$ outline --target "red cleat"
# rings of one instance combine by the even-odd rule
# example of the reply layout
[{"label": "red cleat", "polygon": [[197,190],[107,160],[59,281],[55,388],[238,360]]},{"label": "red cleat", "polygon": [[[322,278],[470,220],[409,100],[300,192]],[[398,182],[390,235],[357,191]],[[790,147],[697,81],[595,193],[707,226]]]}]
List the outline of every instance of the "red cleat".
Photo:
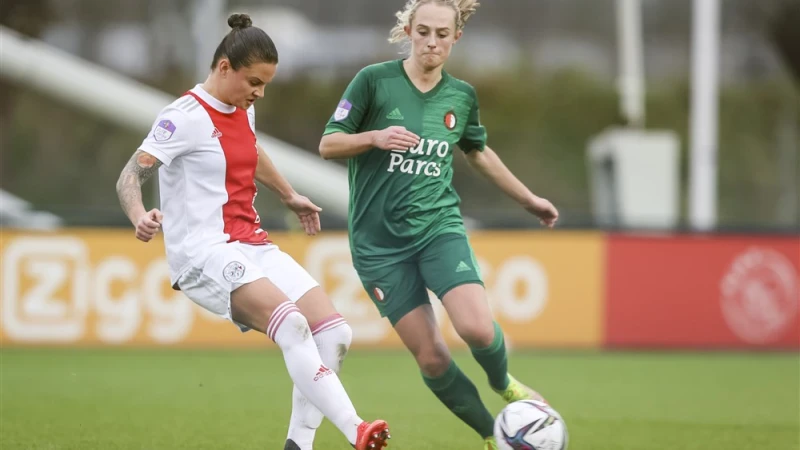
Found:
[{"label": "red cleat", "polygon": [[382,420],[376,420],[370,423],[368,422],[362,422],[357,429],[357,437],[355,447],[356,450],[375,450],[382,449],[388,446],[387,440],[391,438],[389,431],[388,424]]}]

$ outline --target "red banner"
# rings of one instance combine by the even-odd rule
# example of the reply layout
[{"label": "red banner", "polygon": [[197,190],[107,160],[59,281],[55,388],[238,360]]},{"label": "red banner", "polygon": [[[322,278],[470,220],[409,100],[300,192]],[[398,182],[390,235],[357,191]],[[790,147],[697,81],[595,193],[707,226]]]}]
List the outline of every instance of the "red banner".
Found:
[{"label": "red banner", "polygon": [[800,320],[797,313],[800,300],[800,237],[676,236],[635,236],[618,235],[609,237],[607,272],[606,343],[612,347],[768,348],[781,349],[800,349]]}]

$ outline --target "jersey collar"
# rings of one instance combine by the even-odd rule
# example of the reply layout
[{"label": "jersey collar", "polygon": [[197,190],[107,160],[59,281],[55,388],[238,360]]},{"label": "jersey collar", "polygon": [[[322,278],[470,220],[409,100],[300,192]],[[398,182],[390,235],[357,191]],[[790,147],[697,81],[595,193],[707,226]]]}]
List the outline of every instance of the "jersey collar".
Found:
[{"label": "jersey collar", "polygon": [[407,84],[414,94],[424,100],[434,97],[448,81],[450,75],[444,70],[442,70],[442,77],[437,84],[437,85],[430,90],[424,93],[417,88],[405,70],[403,63],[404,59],[398,59],[397,62],[399,69],[403,76]]},{"label": "jersey collar", "polygon": [[203,90],[202,84],[198,84],[190,91],[192,92],[213,108],[218,111],[226,114],[230,114],[236,111],[236,106],[230,105],[223,102],[214,97],[210,94],[204,89]]}]

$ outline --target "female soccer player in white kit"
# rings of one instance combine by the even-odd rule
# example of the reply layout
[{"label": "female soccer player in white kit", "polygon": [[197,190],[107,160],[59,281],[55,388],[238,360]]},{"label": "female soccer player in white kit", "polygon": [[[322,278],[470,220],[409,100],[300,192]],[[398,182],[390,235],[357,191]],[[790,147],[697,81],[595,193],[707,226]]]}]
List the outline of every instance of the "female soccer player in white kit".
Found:
[{"label": "female soccer player in white kit", "polygon": [[[292,414],[285,449],[290,450],[309,450],[324,414],[358,450],[385,448],[389,433],[385,421],[364,422],[358,415],[337,375],[353,333],[316,281],[300,265],[270,241],[268,233],[260,228],[260,217],[253,206],[257,180],[279,195],[285,205],[297,214],[307,234],[314,235],[320,230],[319,207],[292,189],[256,141],[253,102],[262,97],[276,70],[279,55],[270,37],[243,14],[234,14],[227,20],[232,29],[215,51],[209,77],[161,111],[152,129],[122,171],[116,187],[121,205],[136,229],[136,238],[148,243],[162,227],[172,285],[202,307],[236,323],[244,331],[254,328],[274,340],[283,352],[286,366],[294,384]],[[140,186],[158,169],[162,210],[144,210]]]}]

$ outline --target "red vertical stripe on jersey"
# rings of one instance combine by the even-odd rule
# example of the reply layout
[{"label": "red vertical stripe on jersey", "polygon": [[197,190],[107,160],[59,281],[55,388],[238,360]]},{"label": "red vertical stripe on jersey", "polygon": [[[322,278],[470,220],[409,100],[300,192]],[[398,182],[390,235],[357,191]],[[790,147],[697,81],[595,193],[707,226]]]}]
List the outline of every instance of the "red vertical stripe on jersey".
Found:
[{"label": "red vertical stripe on jersey", "polygon": [[[268,233],[260,228],[260,219],[253,205],[257,191],[254,177],[258,160],[258,155],[255,136],[250,126],[246,111],[238,108],[232,113],[226,114],[210,106],[194,93],[189,92],[205,109],[221,136],[217,137],[225,155],[226,165],[225,186],[229,199],[223,206],[224,232],[230,236],[229,242],[237,241],[245,243],[258,244],[268,243]],[[210,136],[198,136],[199,139],[207,138],[211,140]]]}]

